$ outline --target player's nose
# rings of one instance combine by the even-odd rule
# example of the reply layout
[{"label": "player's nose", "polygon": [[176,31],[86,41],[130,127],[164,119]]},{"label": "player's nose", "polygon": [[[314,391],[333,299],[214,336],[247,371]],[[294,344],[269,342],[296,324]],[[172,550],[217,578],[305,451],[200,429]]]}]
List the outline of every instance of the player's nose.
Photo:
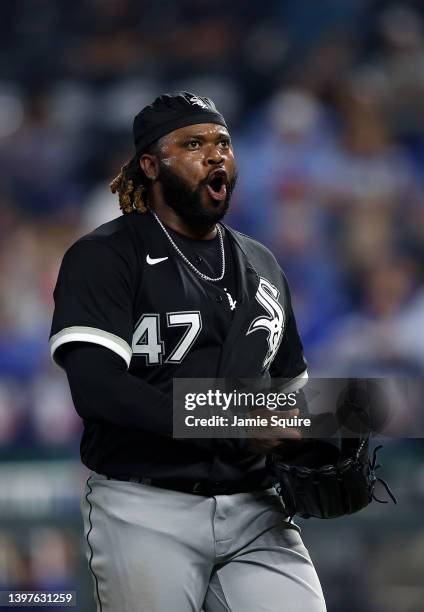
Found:
[{"label": "player's nose", "polygon": [[221,164],[224,162],[224,157],[221,151],[216,147],[213,147],[208,149],[205,156],[205,160],[207,164],[211,166]]}]

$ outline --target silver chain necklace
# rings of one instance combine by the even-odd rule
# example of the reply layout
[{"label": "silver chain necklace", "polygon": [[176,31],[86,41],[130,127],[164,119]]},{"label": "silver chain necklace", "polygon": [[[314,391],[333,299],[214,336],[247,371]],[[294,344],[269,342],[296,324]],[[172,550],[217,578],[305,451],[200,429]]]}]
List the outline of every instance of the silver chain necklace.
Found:
[{"label": "silver chain necklace", "polygon": [[225,257],[224,244],[223,237],[221,229],[219,225],[216,226],[219,238],[221,255],[222,263],[222,272],[218,277],[214,278],[208,276],[197,269],[182,252],[176,244],[168,232],[166,228],[159,218],[156,213],[152,210],[152,214],[160,226],[171,244],[179,255],[188,266],[200,277],[205,280],[212,282],[217,282],[222,280],[225,274],[226,265],[225,264]]}]

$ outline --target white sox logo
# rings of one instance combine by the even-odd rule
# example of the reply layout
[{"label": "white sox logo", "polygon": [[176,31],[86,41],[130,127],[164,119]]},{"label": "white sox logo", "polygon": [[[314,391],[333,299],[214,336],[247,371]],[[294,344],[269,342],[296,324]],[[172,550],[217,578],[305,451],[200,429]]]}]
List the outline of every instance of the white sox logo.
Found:
[{"label": "white sox logo", "polygon": [[284,311],[278,299],[280,293],[278,289],[265,278],[260,277],[259,286],[255,298],[259,303],[268,313],[270,317],[257,317],[250,325],[246,335],[247,335],[259,329],[267,331],[268,350],[263,365],[264,370],[268,367],[274,358],[280,344],[283,334],[285,318]]},{"label": "white sox logo", "polygon": [[200,97],[193,95],[189,100],[192,105],[197,105],[206,110],[210,110],[209,107]]}]

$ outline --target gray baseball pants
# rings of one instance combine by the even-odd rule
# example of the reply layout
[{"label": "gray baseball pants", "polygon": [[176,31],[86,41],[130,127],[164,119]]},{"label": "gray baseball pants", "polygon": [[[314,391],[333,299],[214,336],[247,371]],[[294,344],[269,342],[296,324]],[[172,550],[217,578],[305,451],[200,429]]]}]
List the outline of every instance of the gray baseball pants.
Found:
[{"label": "gray baseball pants", "polygon": [[111,480],[91,471],[82,500],[82,508],[89,566],[93,576],[97,612],[201,612],[313,612],[325,612],[326,608],[319,580],[308,553],[304,546],[297,526],[286,520],[278,494],[273,488],[256,492],[206,497],[134,483]]}]

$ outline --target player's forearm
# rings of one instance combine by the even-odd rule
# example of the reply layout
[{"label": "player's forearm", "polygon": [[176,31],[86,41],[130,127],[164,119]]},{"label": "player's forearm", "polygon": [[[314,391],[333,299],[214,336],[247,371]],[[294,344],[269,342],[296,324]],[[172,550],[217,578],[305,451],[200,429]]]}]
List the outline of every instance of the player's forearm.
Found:
[{"label": "player's forearm", "polygon": [[67,347],[62,356],[76,410],[81,418],[89,420],[105,421],[121,427],[128,427],[140,429],[164,436],[172,436],[172,398],[141,379],[133,376],[126,370],[126,366],[121,357],[104,347],[92,344],[73,344]]}]

